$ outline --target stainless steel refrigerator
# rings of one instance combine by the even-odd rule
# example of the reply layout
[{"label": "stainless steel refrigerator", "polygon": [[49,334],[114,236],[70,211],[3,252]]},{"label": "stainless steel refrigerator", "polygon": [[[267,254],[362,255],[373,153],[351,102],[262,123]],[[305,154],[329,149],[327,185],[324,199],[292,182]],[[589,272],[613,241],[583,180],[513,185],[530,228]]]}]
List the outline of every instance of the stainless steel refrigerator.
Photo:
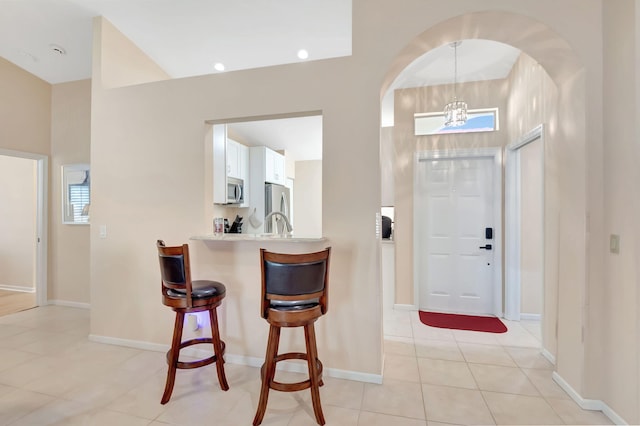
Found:
[{"label": "stainless steel refrigerator", "polygon": [[[283,213],[289,220],[291,219],[290,214],[291,210],[289,189],[279,184],[265,183],[265,217],[269,214],[275,211]],[[285,230],[285,222],[277,214],[269,220],[264,222],[264,233],[283,233]]]}]

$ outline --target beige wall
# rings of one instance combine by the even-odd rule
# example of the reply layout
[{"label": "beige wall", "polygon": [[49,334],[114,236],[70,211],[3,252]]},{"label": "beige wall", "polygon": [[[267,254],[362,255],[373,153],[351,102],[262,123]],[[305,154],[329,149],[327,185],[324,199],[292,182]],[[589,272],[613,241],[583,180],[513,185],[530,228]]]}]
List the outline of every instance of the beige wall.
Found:
[{"label": "beige wall", "polygon": [[[635,0],[635,23],[634,27],[635,37],[635,70],[640,69],[640,0]],[[635,129],[636,135],[640,135],[640,85],[636,80],[635,89]],[[640,246],[640,234],[636,227],[635,239],[636,255],[635,269],[636,279],[640,274],[640,259],[637,251]],[[640,211],[640,186],[635,186],[634,201],[634,212]],[[640,292],[637,292],[637,298],[638,302],[636,310],[637,326],[640,330],[640,315],[637,313],[640,309]],[[640,144],[635,143],[634,158],[640,158]],[[638,356],[638,383],[640,383],[640,356]],[[640,407],[640,391],[638,391],[636,407]],[[640,335],[638,335],[637,351],[640,353]],[[640,413],[637,417],[640,418]],[[637,136],[635,140],[637,141]]]},{"label": "beige wall", "polygon": [[[558,135],[558,89],[544,68],[528,55],[522,54],[515,63],[509,77],[509,100],[505,123],[508,131],[510,143],[517,142],[539,125],[543,124],[542,144],[544,169],[543,180],[544,209],[542,213],[544,221],[543,254],[542,268],[544,285],[542,307],[542,329],[543,347],[551,354],[556,355],[557,345],[558,294],[559,232],[558,226],[560,202],[558,198],[559,176],[558,146],[564,142]],[[525,203],[532,194],[526,187],[523,193]],[[523,207],[523,214],[528,214]]]},{"label": "beige wall", "polygon": [[[529,9],[529,16],[537,16],[554,30],[523,15],[493,11],[461,16],[442,21],[417,36],[395,57],[383,86],[383,92],[403,68],[419,55],[449,41],[470,38],[484,38],[508,43],[520,49],[541,64],[559,88],[557,105],[558,125],[552,129],[563,142],[554,145],[556,164],[562,164],[564,168],[551,168],[558,174],[557,180],[558,266],[558,340],[557,363],[560,376],[579,394],[585,393],[585,350],[582,338],[583,333],[587,277],[595,277],[601,269],[597,259],[588,258],[587,246],[603,242],[598,219],[602,206],[597,200],[603,195],[599,183],[602,178],[601,170],[596,167],[587,170],[602,145],[601,134],[602,124],[600,107],[602,98],[601,81],[602,76],[601,39],[596,36],[602,29],[600,1],[588,3],[572,4],[567,2],[558,3],[554,17],[537,15],[541,10]],[[577,22],[566,21],[567,16],[571,16],[570,7],[579,7],[582,12]],[[576,30],[583,33],[577,39],[569,35]],[[546,10],[548,4],[537,2],[535,6]],[[463,8],[463,3],[454,3]],[[563,19],[562,24],[555,19]]]},{"label": "beige wall", "polygon": [[0,148],[5,149],[46,155],[50,154],[51,100],[51,86],[47,83],[28,73],[0,57],[0,107]]},{"label": "beige wall", "polygon": [[[353,1],[353,53],[351,57],[177,80],[106,91],[94,80],[92,114],[92,164],[95,204],[92,214],[91,247],[92,334],[154,342],[168,342],[172,316],[151,295],[158,287],[153,241],[160,235],[178,242],[210,228],[203,204],[203,145],[204,121],[210,119],[260,115],[286,111],[323,111],[323,230],[334,250],[332,269],[333,306],[322,322],[322,348],[326,351],[325,366],[367,373],[379,373],[382,367],[379,250],[374,235],[375,215],[380,205],[380,173],[378,149],[371,149],[371,141],[379,140],[379,98],[400,70],[420,54],[449,41],[477,36],[514,44],[539,62],[558,86],[558,121],[553,129],[562,143],[554,144],[556,163],[551,165],[558,178],[556,215],[558,247],[558,372],[582,397],[599,398],[628,415],[627,421],[638,421],[626,398],[638,401],[637,390],[630,389],[628,397],[592,385],[593,367],[599,367],[596,345],[582,346],[583,318],[591,313],[586,290],[606,287],[612,300],[624,297],[625,286],[635,282],[635,272],[608,267],[607,282],[601,281],[603,264],[589,248],[603,247],[602,216],[602,194],[610,190],[616,209],[607,220],[611,225],[624,216],[622,199],[613,185],[634,180],[616,178],[603,183],[603,170],[596,159],[602,152],[602,40],[601,1],[593,0],[540,1],[528,3],[526,12],[520,12],[521,3],[504,0],[441,2],[429,0],[398,2],[387,0]],[[259,320],[252,299],[238,292],[258,277],[250,271],[256,256],[247,254],[258,247],[241,249],[227,247],[224,253],[240,249],[232,269],[226,269],[232,284],[239,284],[235,294],[228,298],[224,322],[257,330],[265,325]],[[625,355],[612,373],[611,383],[627,374],[637,377],[637,355],[633,361]],[[627,146],[621,141],[606,160],[607,170],[614,171]],[[258,331],[246,353],[251,356],[263,356],[263,335]],[[215,248],[198,246],[200,261],[215,262]],[[107,224],[109,238],[97,239],[95,224]],[[348,176],[359,197],[340,185]],[[596,324],[586,330],[587,341],[596,336]],[[632,238],[630,229],[621,229],[622,242]],[[613,346],[626,343],[619,335],[613,335]],[[353,173],[354,158],[358,159],[359,173]],[[133,182],[144,192],[123,185]],[[473,12],[490,6],[495,12]],[[626,284],[609,285],[613,277]],[[389,25],[390,16],[403,25]],[[101,47],[100,33],[96,33],[96,46]],[[113,306],[118,306],[119,316],[113,316]],[[240,339],[230,347],[239,350]],[[608,82],[626,81],[609,77]],[[120,214],[125,207],[130,215]]]},{"label": "beige wall", "polygon": [[[45,82],[22,70],[0,57],[0,131],[0,154],[20,155],[32,153],[42,155],[48,155],[50,150],[51,96],[51,87]],[[28,177],[19,185],[25,196],[22,202],[32,204],[31,209],[22,219],[16,210],[11,210],[14,220],[8,222],[3,219],[3,244],[9,241],[5,240],[15,227],[23,228],[24,234],[17,240],[11,236],[11,242],[18,245],[16,253],[13,249],[11,254],[5,252],[2,257],[10,264],[22,265],[19,270],[13,269],[9,277],[2,279],[2,284],[9,285],[34,286],[35,234],[35,199],[35,168],[34,161],[19,158],[9,164],[21,164],[30,170],[15,171]],[[7,183],[9,169],[1,171],[3,184]],[[29,236],[27,241],[23,238],[25,234]],[[24,204],[21,209],[29,209]],[[7,280],[18,281],[13,284]],[[11,256],[10,262],[6,256]],[[19,252],[20,256],[14,257]]]},{"label": "beige wall", "polygon": [[100,61],[102,80],[102,84],[106,87],[117,87],[164,80],[170,78],[166,72],[145,54],[134,44],[125,38],[120,31],[107,21],[102,23],[102,30],[106,37],[104,38],[105,48],[99,52],[103,56]]},{"label": "beige wall", "polygon": [[87,164],[90,160],[91,80],[83,80],[74,82],[52,85],[52,102],[51,154],[50,171],[51,178],[50,191],[51,196],[50,229],[50,257],[48,296],[50,300],[81,303],[90,303],[89,288],[89,226],[62,224],[62,195],[61,166],[80,163]]},{"label": "beige wall", "polygon": [[85,303],[89,302],[88,247],[88,227],[79,226],[72,229],[61,224],[60,165],[69,162],[88,162],[90,142],[90,81],[69,83],[52,86],[0,58],[0,92],[4,94],[0,99],[0,149],[45,155],[49,156],[48,206],[47,210],[49,231],[47,292],[50,299]]},{"label": "beige wall", "polygon": [[[606,48],[604,58],[604,87],[605,93],[603,106],[604,138],[605,143],[602,151],[604,170],[604,242],[590,249],[604,260],[605,270],[603,280],[592,284],[588,301],[590,306],[589,327],[597,332],[592,340],[588,334],[589,361],[593,363],[593,369],[599,372],[595,380],[587,382],[594,389],[599,389],[610,406],[630,424],[640,423],[638,384],[640,355],[639,346],[640,331],[638,321],[638,264],[640,260],[638,249],[638,216],[639,210],[638,183],[640,179],[638,164],[638,143],[640,135],[636,126],[638,105],[636,95],[640,83],[637,65],[638,55],[638,30],[637,9],[640,5],[632,0],[623,0],[614,2],[604,1],[604,41]],[[608,237],[612,234],[620,235],[620,254],[609,253]]]},{"label": "beige wall", "polygon": [[395,202],[394,189],[394,166],[396,163],[395,149],[393,137],[393,127],[385,127],[381,129],[380,140],[380,152],[381,196],[381,206],[393,206]]},{"label": "beige wall", "polygon": [[543,158],[543,143],[540,139],[524,146],[520,150],[521,180],[520,194],[521,206],[521,256],[520,260],[521,270],[521,314],[541,315],[543,306],[543,245],[544,241],[543,226],[543,187],[544,181]]},{"label": "beige wall", "polygon": [[[330,312],[318,325],[319,344],[323,346],[325,366],[370,374],[380,374],[382,366],[381,341],[381,292],[378,267],[379,249],[375,234],[375,214],[380,204],[378,157],[379,124],[375,118],[371,126],[363,126],[362,117],[377,117],[379,105],[377,90],[361,93],[360,86],[348,83],[361,78],[358,68],[350,67],[351,59],[310,62],[307,67],[283,66],[224,74],[224,80],[217,75],[169,81],[106,91],[99,87],[99,76],[94,75],[91,164],[93,191],[91,235],[91,334],[160,343],[169,341],[172,325],[172,312],[151,296],[157,292],[158,274],[154,243],[159,237],[172,242],[184,242],[192,235],[207,233],[210,227],[203,196],[205,183],[204,138],[206,120],[234,117],[268,115],[285,111],[323,111],[323,158],[322,183],[322,229],[332,248]],[[229,288],[222,317],[230,354],[260,358],[264,356],[267,326],[258,314],[257,246],[253,243],[225,248],[225,254],[202,243],[192,243],[197,273],[210,270],[211,276],[222,278]],[[352,170],[362,164],[374,165],[349,174],[349,186],[343,185],[344,177],[337,170]],[[108,235],[107,239],[97,239],[97,227],[106,224]],[[252,102],[241,101],[240,92],[251,94]],[[99,48],[102,35],[98,26],[94,40]],[[369,211],[371,215],[354,215],[358,210]],[[343,76],[342,81],[334,81],[335,74]],[[113,316],[114,306],[118,306],[119,315]],[[129,214],[120,214],[125,206]],[[122,291],[131,292],[125,299]],[[117,270],[118,280],[111,274]],[[308,248],[301,244],[296,250]]]},{"label": "beige wall", "polygon": [[2,273],[0,279],[0,286],[18,287],[22,290],[35,290],[36,221],[36,161],[31,159],[19,158],[0,155],[0,197],[2,209],[2,219],[0,223],[0,269]]},{"label": "beige wall", "polygon": [[309,161],[299,161],[295,162],[296,177],[294,183],[294,212],[295,216],[294,227],[294,234],[305,236],[322,236],[322,160],[313,160]]}]

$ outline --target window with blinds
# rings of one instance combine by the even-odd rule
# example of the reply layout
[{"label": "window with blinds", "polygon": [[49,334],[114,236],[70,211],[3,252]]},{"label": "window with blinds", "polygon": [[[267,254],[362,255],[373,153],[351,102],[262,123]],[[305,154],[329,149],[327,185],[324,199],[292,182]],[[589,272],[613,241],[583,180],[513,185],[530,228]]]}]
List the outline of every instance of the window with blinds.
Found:
[{"label": "window with blinds", "polygon": [[89,224],[90,190],[90,172],[88,164],[71,164],[62,166],[62,222],[65,224]]},{"label": "window with blinds", "polygon": [[88,223],[89,219],[88,211],[88,207],[90,203],[90,186],[86,183],[81,184],[72,184],[68,185],[68,199],[72,207],[70,214],[74,223]]}]

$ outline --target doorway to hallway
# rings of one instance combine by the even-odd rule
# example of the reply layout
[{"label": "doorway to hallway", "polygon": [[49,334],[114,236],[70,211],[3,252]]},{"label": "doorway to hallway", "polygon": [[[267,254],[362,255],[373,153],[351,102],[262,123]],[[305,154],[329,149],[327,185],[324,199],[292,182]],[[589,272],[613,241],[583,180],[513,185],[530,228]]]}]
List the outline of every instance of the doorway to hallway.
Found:
[{"label": "doorway to hallway", "polygon": [[0,150],[0,196],[3,201],[2,221],[0,225],[0,240],[2,244],[0,263],[3,273],[0,283],[0,316],[45,304],[47,299],[46,286],[46,189],[47,161],[46,156],[4,150]]}]

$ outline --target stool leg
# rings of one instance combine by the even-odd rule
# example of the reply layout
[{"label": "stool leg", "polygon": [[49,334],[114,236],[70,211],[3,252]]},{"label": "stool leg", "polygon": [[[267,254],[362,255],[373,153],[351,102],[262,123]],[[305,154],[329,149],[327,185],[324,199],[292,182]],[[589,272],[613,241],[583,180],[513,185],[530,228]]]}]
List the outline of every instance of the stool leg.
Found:
[{"label": "stool leg", "polygon": [[321,425],[325,425],[325,420],[323,414],[321,405],[319,389],[320,383],[320,379],[318,376],[317,360],[318,358],[314,323],[309,324],[304,326],[305,336],[307,351],[307,356],[309,375],[311,384],[310,391],[311,389],[312,402],[317,422]]},{"label": "stool leg", "polygon": [[167,378],[164,393],[162,397],[161,404],[166,404],[170,399],[174,385],[178,359],[179,359],[180,346],[182,337],[184,314],[183,312],[176,312],[173,336],[171,348],[167,354],[167,361],[168,367]]},{"label": "stool leg", "polygon": [[224,367],[224,363],[223,354],[220,336],[216,308],[209,310],[210,319],[210,323],[212,332],[212,336],[214,351],[216,358],[216,363],[217,373],[220,385],[222,390],[227,391],[229,388],[226,378]]},{"label": "stool leg", "polygon": [[280,333],[280,328],[272,325],[271,324],[270,328],[264,366],[264,374],[262,378],[262,381],[260,397],[256,414],[253,421],[254,426],[260,425],[265,414],[270,386],[275,376],[276,364],[275,358],[277,357]]}]

